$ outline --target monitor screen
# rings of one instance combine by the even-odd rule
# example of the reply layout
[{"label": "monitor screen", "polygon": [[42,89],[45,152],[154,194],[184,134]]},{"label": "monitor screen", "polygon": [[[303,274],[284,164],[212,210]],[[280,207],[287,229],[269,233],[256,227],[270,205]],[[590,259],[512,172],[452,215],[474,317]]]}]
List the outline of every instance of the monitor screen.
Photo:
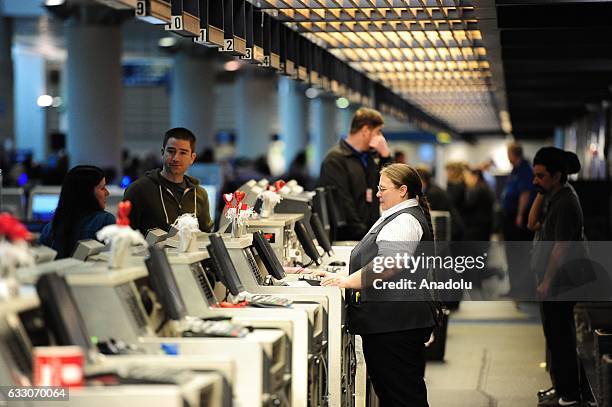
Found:
[{"label": "monitor screen", "polygon": [[149,279],[151,287],[155,293],[167,317],[172,320],[180,320],[187,315],[187,310],[170,265],[166,254],[163,249],[157,246],[149,246],[149,257],[144,260],[149,274]]},{"label": "monitor screen", "polygon": [[214,185],[199,185],[202,187],[206,190],[208,198],[209,204],[209,210],[211,218],[212,219],[214,220],[216,215],[217,200],[218,192],[218,188]]},{"label": "monitor screen", "polygon": [[282,265],[273,250],[270,244],[261,231],[253,232],[253,244],[268,273],[278,280],[284,279],[285,275],[284,269]]},{"label": "monitor screen", "polygon": [[212,234],[209,237],[210,243],[207,247],[210,257],[213,261],[215,266],[222,277],[221,281],[226,285],[226,288],[230,290],[231,294],[235,296],[244,290],[237,272],[231,259],[228,251],[220,235]]},{"label": "monitor screen", "polygon": [[105,210],[110,213],[117,216],[117,211],[119,203],[123,200],[124,189],[113,185],[106,186],[109,191],[109,196],[107,197]]},{"label": "monitor screen", "polygon": [[30,219],[36,221],[40,221],[47,222],[51,220],[56,209],[58,204],[59,198],[59,194],[47,193],[33,193],[31,197],[31,208]]},{"label": "monitor screen", "polygon": [[306,254],[311,260],[317,264],[320,262],[320,257],[318,252],[306,227],[302,221],[298,220],[295,224],[294,229],[300,243]]},{"label": "monitor screen", "polygon": [[26,216],[24,201],[25,201],[24,192],[22,188],[2,188],[2,208],[0,208],[3,211],[9,212],[20,219],[22,219]]},{"label": "monitor screen", "polygon": [[326,231],[329,233],[330,227],[330,223],[328,210],[328,206],[326,200],[326,195],[327,193],[325,189],[321,187],[315,189],[315,195],[313,198],[313,212],[318,214],[321,222]]},{"label": "monitor screen", "polygon": [[319,244],[325,251],[325,252],[330,253],[332,250],[331,242],[330,242],[328,233],[324,228],[319,216],[317,213],[313,213],[311,217],[310,222],[312,229]]},{"label": "monitor screen", "polygon": [[339,200],[339,193],[335,188],[331,187],[326,187],[326,192],[325,196],[328,210],[330,225],[330,232],[332,240],[336,240],[340,229],[346,226],[346,218],[344,213],[341,208],[338,204]]},{"label": "monitor screen", "polygon": [[92,347],[87,329],[84,320],[77,307],[76,302],[68,285],[64,277],[59,276],[56,272],[41,275],[36,284],[36,289],[39,297],[46,322],[53,334],[56,344],[60,346],[80,346],[87,353]]}]

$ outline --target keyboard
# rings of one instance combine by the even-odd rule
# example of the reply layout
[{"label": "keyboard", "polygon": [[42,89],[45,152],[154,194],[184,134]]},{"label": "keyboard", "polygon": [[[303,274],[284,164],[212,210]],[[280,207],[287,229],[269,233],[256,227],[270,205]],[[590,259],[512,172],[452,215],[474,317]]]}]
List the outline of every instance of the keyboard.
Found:
[{"label": "keyboard", "polygon": [[323,279],[324,278],[320,276],[310,275],[302,275],[304,276],[300,276],[298,280],[300,281],[304,281],[313,286],[320,286]]},{"label": "keyboard", "polygon": [[227,337],[240,338],[245,336],[249,333],[249,329],[245,326],[227,321],[210,320],[206,320],[195,318],[188,318],[182,327],[182,337]]},{"label": "keyboard", "polygon": [[290,307],[293,303],[291,300],[281,297],[270,295],[251,294],[247,296],[246,300],[249,306],[256,307]]},{"label": "keyboard", "polygon": [[97,367],[88,367],[85,379],[89,385],[122,385],[145,384],[166,384],[179,385],[188,381],[194,376],[193,372],[183,369],[173,369],[153,368],[141,365],[128,365],[115,368]]}]

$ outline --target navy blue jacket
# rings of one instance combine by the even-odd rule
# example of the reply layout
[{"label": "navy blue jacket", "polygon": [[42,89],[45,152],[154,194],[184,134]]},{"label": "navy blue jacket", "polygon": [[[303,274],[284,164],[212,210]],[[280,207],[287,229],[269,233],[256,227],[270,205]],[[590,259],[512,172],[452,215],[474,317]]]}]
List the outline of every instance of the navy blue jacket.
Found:
[{"label": "navy blue jacket", "polygon": [[53,237],[52,222],[49,222],[43,229],[40,236],[39,241],[42,244],[52,248],[58,252],[58,258],[66,257],[70,256],[78,240],[89,239],[96,239],[96,233],[105,226],[116,223],[115,216],[108,212],[101,210],[95,212],[80,220],[75,227],[71,240],[69,243],[69,250],[64,254],[60,253],[60,247],[58,243]]}]

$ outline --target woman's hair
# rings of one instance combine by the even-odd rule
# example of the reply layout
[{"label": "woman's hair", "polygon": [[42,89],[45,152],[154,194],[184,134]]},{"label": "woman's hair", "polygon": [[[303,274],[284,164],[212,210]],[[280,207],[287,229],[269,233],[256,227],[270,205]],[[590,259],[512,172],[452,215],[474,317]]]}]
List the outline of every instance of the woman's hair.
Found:
[{"label": "woman's hair", "polygon": [[485,177],[484,179],[483,171],[479,169],[475,168],[468,169],[469,172],[475,177],[476,177],[478,183],[482,183],[485,182]]},{"label": "woman's hair", "polygon": [[423,211],[427,221],[430,233],[433,240],[434,236],[430,212],[430,206],[427,197],[422,191],[422,181],[416,169],[406,164],[396,164],[398,163],[385,166],[381,171],[381,176],[385,176],[392,182],[395,187],[399,188],[405,184],[407,188],[408,196],[412,198],[416,198],[420,206]]},{"label": "woman's hair", "polygon": [[60,194],[58,205],[52,220],[52,237],[58,250],[58,257],[68,257],[76,242],[74,232],[77,223],[85,217],[95,212],[103,209],[96,198],[94,192],[95,188],[105,176],[104,172],[98,167],[86,165],[80,165],[71,169],[66,175],[63,182]]},{"label": "woman's hair", "polygon": [[447,173],[447,177],[448,181],[453,182],[458,182],[456,183],[464,182],[464,171],[469,168],[467,164],[462,162],[448,162],[445,166]]}]

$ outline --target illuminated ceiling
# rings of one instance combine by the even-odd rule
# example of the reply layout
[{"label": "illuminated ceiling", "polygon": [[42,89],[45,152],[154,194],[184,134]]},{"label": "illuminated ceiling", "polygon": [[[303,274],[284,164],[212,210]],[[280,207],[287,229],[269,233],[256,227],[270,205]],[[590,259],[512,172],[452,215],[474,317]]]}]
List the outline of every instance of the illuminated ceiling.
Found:
[{"label": "illuminated ceiling", "polygon": [[379,82],[426,112],[440,119],[459,132],[477,132],[500,131],[499,114],[491,95],[493,89],[490,65],[482,38],[474,3],[470,1],[454,0],[267,0],[252,2],[258,6],[268,10],[310,39],[374,80]]}]

